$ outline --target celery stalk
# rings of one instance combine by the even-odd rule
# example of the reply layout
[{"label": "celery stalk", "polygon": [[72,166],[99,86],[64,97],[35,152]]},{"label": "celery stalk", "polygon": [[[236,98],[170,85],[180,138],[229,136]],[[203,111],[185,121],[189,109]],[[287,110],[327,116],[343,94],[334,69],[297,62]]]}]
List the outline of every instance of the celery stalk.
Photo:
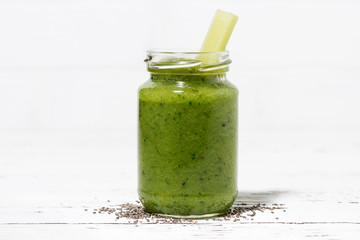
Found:
[{"label": "celery stalk", "polygon": [[[223,51],[225,50],[230,37],[236,24],[238,17],[231,13],[223,11],[218,9],[216,12],[209,29],[206,37],[201,48],[201,52],[210,52]],[[203,56],[201,60],[206,64],[213,64],[215,60],[208,57]]]}]

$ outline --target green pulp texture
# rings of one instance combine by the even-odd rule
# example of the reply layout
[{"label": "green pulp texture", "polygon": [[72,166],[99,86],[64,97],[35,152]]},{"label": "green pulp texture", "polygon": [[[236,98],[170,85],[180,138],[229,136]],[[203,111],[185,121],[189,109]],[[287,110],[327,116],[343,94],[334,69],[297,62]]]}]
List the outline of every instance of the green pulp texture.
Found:
[{"label": "green pulp texture", "polygon": [[236,88],[226,80],[225,73],[215,74],[164,74],[152,73],[150,80],[141,86],[139,90],[138,163],[138,191],[142,204],[148,212],[185,216],[190,215],[220,214],[225,213],[232,204],[237,194],[237,100],[238,92]]}]

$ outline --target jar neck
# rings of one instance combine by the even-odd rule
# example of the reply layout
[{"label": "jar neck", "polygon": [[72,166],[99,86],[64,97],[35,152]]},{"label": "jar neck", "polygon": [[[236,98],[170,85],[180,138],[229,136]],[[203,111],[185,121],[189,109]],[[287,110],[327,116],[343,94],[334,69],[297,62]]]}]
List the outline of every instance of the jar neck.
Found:
[{"label": "jar neck", "polygon": [[218,73],[197,74],[189,74],[169,73],[156,73],[150,72],[150,77],[151,81],[160,82],[175,82],[179,81],[186,82],[201,82],[208,83],[226,81],[226,72]]}]

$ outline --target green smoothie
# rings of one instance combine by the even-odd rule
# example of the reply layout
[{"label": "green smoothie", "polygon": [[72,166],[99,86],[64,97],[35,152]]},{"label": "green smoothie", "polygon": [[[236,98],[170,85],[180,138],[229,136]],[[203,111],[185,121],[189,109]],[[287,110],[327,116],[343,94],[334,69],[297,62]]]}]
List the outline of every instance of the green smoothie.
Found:
[{"label": "green smoothie", "polygon": [[138,160],[138,191],[142,204],[148,212],[182,216],[196,215],[194,216],[218,215],[227,211],[234,201],[237,194],[237,89],[226,80],[226,74],[224,70],[216,70],[203,73],[195,72],[190,69],[183,72],[175,72],[170,70],[152,71],[150,80],[141,86],[139,90]]}]

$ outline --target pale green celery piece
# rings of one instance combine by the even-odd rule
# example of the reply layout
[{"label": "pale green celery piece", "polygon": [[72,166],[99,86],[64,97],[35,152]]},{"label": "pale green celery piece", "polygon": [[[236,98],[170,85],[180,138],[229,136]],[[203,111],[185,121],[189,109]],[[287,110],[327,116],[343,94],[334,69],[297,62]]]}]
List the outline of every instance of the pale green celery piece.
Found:
[{"label": "pale green celery piece", "polygon": [[[228,42],[238,19],[238,16],[228,12],[223,11],[218,9],[216,12],[209,29],[206,37],[201,48],[201,52],[214,52],[225,51]],[[218,60],[218,56],[214,54],[207,54],[203,56],[200,56],[199,59],[206,65],[212,64],[216,64]]]}]

